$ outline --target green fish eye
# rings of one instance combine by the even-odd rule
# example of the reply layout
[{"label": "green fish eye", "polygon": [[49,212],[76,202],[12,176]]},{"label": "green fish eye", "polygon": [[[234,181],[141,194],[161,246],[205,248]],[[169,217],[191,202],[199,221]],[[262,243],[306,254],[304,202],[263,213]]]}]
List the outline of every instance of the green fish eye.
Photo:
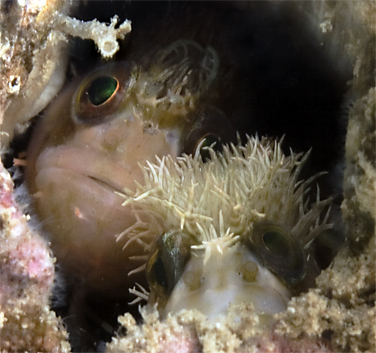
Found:
[{"label": "green fish eye", "polygon": [[298,240],[290,232],[274,223],[269,221],[261,221],[255,223],[251,234],[246,239],[246,243],[249,247],[256,255],[264,266],[276,275],[286,284],[292,286],[303,281],[306,275],[306,262],[304,250]]},{"label": "green fish eye", "polygon": [[179,231],[181,230],[170,230],[160,236],[155,240],[154,249],[146,265],[146,276],[151,292],[155,294],[159,301],[159,305],[163,306],[177,283],[183,274],[185,265],[189,258],[190,254],[190,248],[191,244],[184,234]]},{"label": "green fish eye", "polygon": [[263,234],[262,239],[266,248],[274,255],[279,256],[284,256],[289,253],[289,245],[286,238],[284,234],[276,231],[268,231]]},{"label": "green fish eye", "polygon": [[159,251],[157,251],[156,255],[154,258],[154,262],[152,262],[149,271],[150,271],[150,275],[154,280],[154,282],[166,290],[168,289],[168,279],[164,262]]},{"label": "green fish eye", "polygon": [[87,91],[88,96],[89,100],[93,105],[97,106],[102,104],[109,100],[114,94],[117,90],[119,85],[118,81],[112,76],[102,76],[95,79],[90,85]]},{"label": "green fish eye", "polygon": [[209,147],[214,144],[215,144],[214,147],[219,147],[217,146],[220,141],[220,138],[214,134],[208,134],[203,137],[203,139],[204,141],[201,147]]},{"label": "green fish eye", "polygon": [[201,157],[204,162],[208,159],[210,159],[210,154],[208,150],[209,147],[212,146],[213,150],[217,152],[221,152],[222,150],[222,145],[221,140],[217,135],[210,133],[202,137],[197,144],[197,146],[200,145],[200,153]]},{"label": "green fish eye", "polygon": [[132,69],[130,65],[126,62],[121,62],[117,63],[111,63],[96,69],[83,78],[82,81],[75,81],[77,87],[72,99],[72,104],[71,113],[74,124],[95,125],[101,124],[109,121],[116,117],[119,110],[126,100],[130,81],[130,77]]}]

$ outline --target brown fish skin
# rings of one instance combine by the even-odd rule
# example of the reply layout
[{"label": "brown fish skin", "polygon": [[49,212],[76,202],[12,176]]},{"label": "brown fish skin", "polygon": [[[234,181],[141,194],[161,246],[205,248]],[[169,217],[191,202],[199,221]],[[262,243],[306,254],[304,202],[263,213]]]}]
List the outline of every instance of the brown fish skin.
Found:
[{"label": "brown fish skin", "polygon": [[124,229],[136,222],[130,208],[121,206],[122,198],[116,195],[114,191],[121,191],[124,187],[135,188],[134,180],[142,180],[142,172],[138,165],[139,161],[152,160],[157,156],[168,154],[176,156],[178,152],[177,146],[168,142],[165,131],[146,131],[144,122],[132,114],[132,103],[122,112],[108,121],[95,125],[87,125],[77,124],[72,118],[72,101],[78,85],[74,83],[54,102],[36,131],[28,151],[28,165],[26,177],[29,190],[35,199],[35,210],[43,224],[43,228],[50,234],[53,251],[59,262],[63,262],[65,271],[82,276],[86,285],[109,295],[114,294],[127,293],[126,285],[130,280],[126,274],[135,267],[135,261],[129,261],[130,256],[143,254],[144,247],[136,244],[124,252],[116,241],[117,235]]},{"label": "brown fish skin", "polygon": [[[49,236],[54,254],[68,276],[77,277],[90,292],[97,292],[111,298],[125,298],[129,296],[128,289],[136,282],[145,283],[141,267],[138,275],[129,275],[130,271],[145,264],[145,250],[152,239],[144,239],[122,250],[124,242],[117,242],[118,235],[137,221],[130,206],[122,207],[123,198],[115,194],[126,189],[135,190],[137,182],[143,183],[143,172],[139,165],[157,161],[157,157],[169,155],[174,159],[183,152],[191,153],[199,141],[212,133],[232,138],[231,127],[221,112],[208,104],[203,105],[199,102],[210,86],[210,82],[200,82],[196,86],[193,81],[203,76],[194,71],[205,70],[197,62],[201,57],[217,55],[213,49],[205,50],[192,41],[178,41],[160,52],[153,64],[147,70],[125,62],[116,62],[105,65],[72,83],[55,99],[36,128],[28,149],[28,166],[26,172],[26,182],[30,193],[33,197],[35,210]],[[209,68],[210,79],[215,78],[216,71]],[[184,64],[178,64],[185,54]],[[222,125],[222,132],[217,130]]]}]

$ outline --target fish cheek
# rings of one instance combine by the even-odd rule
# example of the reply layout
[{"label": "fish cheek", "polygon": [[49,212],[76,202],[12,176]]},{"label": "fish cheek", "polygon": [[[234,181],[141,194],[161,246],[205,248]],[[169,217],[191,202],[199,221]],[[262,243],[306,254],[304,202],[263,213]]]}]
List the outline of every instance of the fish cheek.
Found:
[{"label": "fish cheek", "polygon": [[135,255],[143,255],[145,251],[144,247],[135,241],[123,250],[122,248],[127,240],[123,237],[121,242],[116,241],[119,234],[136,222],[130,206],[122,207],[124,199],[115,194],[116,190],[121,191],[123,187],[135,188],[135,180],[142,182],[143,174],[138,162],[147,160],[155,161],[155,155],[176,154],[177,146],[166,139],[166,131],[157,130],[151,133],[140,119],[128,120],[121,116],[110,122],[92,126],[78,126],[75,130],[72,138],[57,146],[47,145],[35,158],[33,189],[36,210],[45,230],[50,234],[53,252],[69,277],[79,275],[84,279],[86,288],[103,294],[123,297],[129,294],[123,289],[132,286],[136,282],[143,284],[144,277],[141,272],[136,276],[127,276],[129,272],[143,264],[139,261],[128,259]]},{"label": "fish cheek", "polygon": [[51,234],[52,249],[59,262],[63,265],[63,269],[71,277],[78,274],[84,278],[85,286],[110,295],[123,295],[124,286],[129,286],[129,281],[134,281],[135,277],[129,278],[126,274],[139,264],[135,261],[129,261],[129,257],[143,252],[143,248],[139,244],[134,244],[123,251],[121,244],[117,243],[117,235],[133,223],[134,219],[130,208],[121,206],[122,199],[118,196],[85,177],[60,168],[45,168],[38,173],[37,186],[41,190],[40,195],[36,202],[36,208],[40,218],[45,220],[43,224],[46,231]]},{"label": "fish cheek", "polygon": [[36,192],[35,180],[37,175],[36,164],[39,157],[43,150],[48,147],[61,145],[65,143],[74,136],[75,130],[75,126],[71,118],[71,100],[74,92],[74,88],[71,88],[63,93],[50,107],[45,114],[36,125],[33,135],[27,150],[27,167],[25,173],[25,177],[28,188],[31,193]]}]

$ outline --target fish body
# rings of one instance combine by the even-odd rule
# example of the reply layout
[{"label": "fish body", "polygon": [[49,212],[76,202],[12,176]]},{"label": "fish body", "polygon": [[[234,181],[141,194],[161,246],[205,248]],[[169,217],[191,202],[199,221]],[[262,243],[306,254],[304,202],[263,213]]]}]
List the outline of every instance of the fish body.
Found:
[{"label": "fish body", "polygon": [[[124,252],[117,240],[119,234],[137,221],[130,207],[121,207],[122,199],[117,193],[126,188],[135,190],[136,182],[143,182],[143,172],[139,164],[148,161],[156,161],[156,156],[169,155],[173,158],[195,147],[196,139],[201,139],[217,129],[211,126],[211,121],[223,122],[224,140],[228,135],[228,123],[222,112],[200,101],[215,78],[217,68],[209,60],[217,60],[215,52],[201,48],[193,41],[179,41],[160,51],[148,69],[126,62],[113,62],[98,68],[71,83],[53,102],[36,128],[28,150],[26,177],[27,186],[34,200],[35,211],[50,239],[53,251],[64,271],[91,291],[102,293],[109,297],[123,297],[128,295],[127,288],[138,276],[129,276],[132,269],[143,264],[144,246],[154,240],[144,238],[142,243],[135,243]],[[142,273],[137,279],[142,283],[144,277]]]}]

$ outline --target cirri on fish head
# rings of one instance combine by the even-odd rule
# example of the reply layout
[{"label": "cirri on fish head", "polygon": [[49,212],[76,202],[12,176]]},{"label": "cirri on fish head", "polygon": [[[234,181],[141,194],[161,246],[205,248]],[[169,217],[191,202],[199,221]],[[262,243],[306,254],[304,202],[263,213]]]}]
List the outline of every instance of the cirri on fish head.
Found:
[{"label": "cirri on fish head", "polygon": [[[149,215],[149,222],[131,228],[124,232],[127,242],[126,247],[146,236],[154,235],[156,240],[150,249],[146,269],[150,291],[148,302],[156,305],[163,316],[184,309],[198,309],[211,319],[226,312],[230,304],[251,303],[256,311],[264,314],[267,322],[276,313],[284,310],[290,297],[313,286],[319,270],[314,258],[311,245],[314,239],[332,227],[329,220],[331,199],[322,200],[318,197],[309,203],[307,192],[315,176],[305,181],[299,180],[299,174],[308,156],[291,152],[291,156],[285,156],[282,152],[279,141],[249,137],[246,146],[224,145],[222,152],[217,153],[209,147],[207,151],[211,158],[204,162],[200,154],[186,155],[175,161],[167,156],[157,163],[146,166],[146,183],[138,186],[136,192],[130,191],[124,196],[126,205],[132,205],[137,213]],[[145,300],[146,295],[135,288],[132,292]]]},{"label": "cirri on fish head", "polygon": [[218,60],[216,52],[211,47],[203,48],[193,41],[181,40],[158,52],[149,67],[144,68],[127,62],[113,62],[96,69],[84,77],[74,81],[54,100],[37,126],[28,149],[28,164],[26,172],[27,185],[35,201],[35,210],[45,230],[49,233],[53,251],[65,271],[83,278],[87,287],[114,297],[128,294],[128,288],[136,279],[142,283],[143,272],[136,276],[129,276],[132,269],[143,263],[139,259],[144,253],[145,247],[152,239],[145,238],[123,251],[122,245],[117,243],[118,234],[136,222],[131,207],[121,207],[123,199],[115,193],[125,189],[135,190],[136,182],[143,183],[144,174],[139,165],[147,161],[155,162],[157,157],[168,155],[174,158],[184,152],[191,153],[199,146],[233,139],[232,127],[222,112],[207,103],[207,97],[217,74]]}]

